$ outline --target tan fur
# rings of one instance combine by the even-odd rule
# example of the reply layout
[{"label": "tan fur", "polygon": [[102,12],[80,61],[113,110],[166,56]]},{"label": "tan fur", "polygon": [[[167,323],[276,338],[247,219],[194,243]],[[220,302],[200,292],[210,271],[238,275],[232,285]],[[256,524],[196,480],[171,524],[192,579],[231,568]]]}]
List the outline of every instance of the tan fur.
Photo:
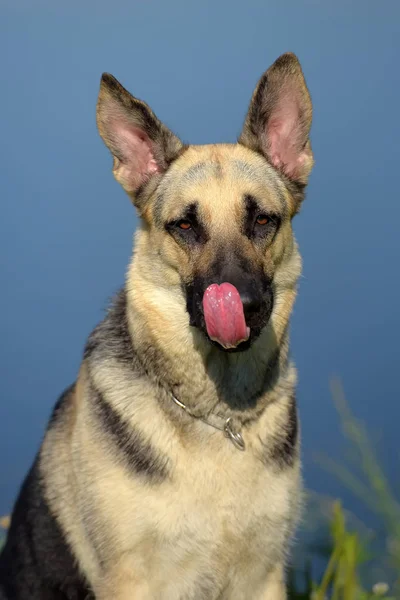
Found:
[{"label": "tan fur", "polygon": [[[157,448],[168,453],[175,466],[171,481],[162,483],[153,497],[141,481],[131,480],[99,441],[97,432],[90,427],[90,415],[82,405],[72,436],[65,435],[65,442],[54,432],[48,434],[42,455],[42,467],[46,475],[46,488],[56,490],[56,497],[49,493],[48,499],[62,524],[77,555],[82,569],[100,599],[157,598],[171,599],[190,596],[190,583],[208,573],[217,573],[216,580],[224,581],[230,572],[231,585],[220,598],[243,599],[249,589],[255,590],[251,598],[264,598],[264,577],[272,566],[283,559],[282,550],[285,539],[290,532],[299,500],[299,466],[287,473],[269,472],[256,456],[264,451],[260,438],[265,439],[278,425],[282,409],[277,407],[246,430],[247,451],[241,455],[219,432],[211,430],[205,424],[194,422],[184,444],[167,425],[156,400],[141,389],[142,397],[138,395],[140,385],[121,380],[120,376],[114,393],[108,396],[127,415],[132,412],[132,423],[139,423],[143,432],[157,440]],[[113,381],[113,364],[106,369],[102,368],[93,376],[103,390]],[[96,539],[96,554],[90,544],[90,536],[93,531]],[[133,396],[138,403],[133,411],[128,401]],[[134,517],[139,511],[141,516],[139,524]],[[267,551],[259,565],[259,554]],[[70,445],[63,456],[64,442]],[[62,473],[57,466],[60,460],[63,464]],[[63,421],[64,431],[68,432],[67,423]],[[57,449],[57,455],[52,449],[52,443]]]},{"label": "tan fur", "polygon": [[[302,264],[292,232],[291,219],[299,208],[290,187],[265,158],[251,148],[252,140],[245,134],[248,144],[216,145],[183,148],[174,136],[173,143],[180,153],[140,206],[141,220],[135,236],[133,257],[126,278],[128,328],[136,355],[145,357],[150,350],[160,358],[160,384],[139,373],[109,353],[83,361],[76,385],[60,415],[48,431],[41,452],[40,467],[48,502],[72,549],[81,570],[99,600],[285,600],[284,572],[289,542],[302,500],[298,441],[291,466],[283,466],[273,458],[274,444],[285,431],[297,377],[293,365],[287,366],[287,330]],[[221,248],[237,246],[251,264],[260,265],[275,285],[275,303],[270,321],[248,351],[235,354],[225,353],[211,345],[202,332],[190,326],[182,284],[196,274],[205,274]],[[131,429],[150,441],[157,455],[164,458],[168,476],[156,484],[128,470],[117,449],[95,416],[95,389]],[[189,252],[155,223],[153,208],[160,202],[159,218],[165,222],[179,217],[183,208],[194,199],[198,202],[201,218],[208,224],[210,239],[203,249]],[[244,194],[255,195],[266,212],[282,212],[282,225],[273,241],[266,247],[256,246],[241,233]],[[216,415],[222,420],[230,416],[241,430],[247,450],[240,452],[220,431],[190,416],[173,403],[172,392],[197,416]],[[256,406],[233,411],[227,402],[232,395],[249,397],[262,387],[267,367],[277,349],[281,349],[277,380],[260,395]],[[114,156],[114,171],[129,193],[133,194],[120,163]],[[112,97],[103,88],[99,102],[101,107]],[[101,112],[100,131],[106,139],[105,118]]]}]

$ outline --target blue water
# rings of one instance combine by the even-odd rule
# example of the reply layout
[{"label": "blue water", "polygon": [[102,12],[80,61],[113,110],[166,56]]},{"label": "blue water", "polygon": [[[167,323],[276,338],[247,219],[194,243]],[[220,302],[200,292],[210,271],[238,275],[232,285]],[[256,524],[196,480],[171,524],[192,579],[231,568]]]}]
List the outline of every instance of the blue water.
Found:
[{"label": "blue water", "polygon": [[[340,485],[314,463],[315,452],[342,457],[343,443],[328,386],[332,373],[340,376],[354,411],[381,435],[379,451],[392,478],[398,473],[400,287],[399,280],[400,238],[399,158],[400,120],[399,38],[400,6],[398,2],[318,2],[314,0],[299,2],[223,0],[219,2],[82,2],[58,3],[3,0],[0,7],[1,90],[0,97],[1,140],[0,215],[1,274],[0,287],[0,514],[8,512],[22,478],[38,447],[49,412],[57,396],[76,376],[86,336],[101,317],[108,299],[123,282],[136,220],[130,202],[112,178],[111,160],[95,129],[95,106],[101,72],[110,70],[131,92],[147,101],[159,116],[186,141],[197,143],[233,141],[240,130],[250,95],[259,76],[282,52],[293,50],[302,62],[316,109],[312,134],[316,163],[302,214],[296,220],[295,229],[304,259],[304,272],[292,324],[292,350],[299,369],[299,392],[306,482],[312,488],[331,494],[343,493]],[[345,500],[352,509],[355,501],[345,493]]]}]

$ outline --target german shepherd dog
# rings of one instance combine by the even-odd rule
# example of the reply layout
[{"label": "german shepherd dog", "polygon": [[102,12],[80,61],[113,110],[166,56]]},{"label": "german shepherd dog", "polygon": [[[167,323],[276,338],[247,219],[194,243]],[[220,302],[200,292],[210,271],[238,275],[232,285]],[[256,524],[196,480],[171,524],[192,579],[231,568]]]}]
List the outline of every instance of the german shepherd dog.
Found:
[{"label": "german shepherd dog", "polygon": [[292,230],[292,219],[299,209],[313,161],[309,137],[312,115],[311,101],[298,59],[291,52],[281,56],[261,77],[252,98],[238,143],[197,146],[185,145],[162,123],[145,103],[133,97],[112,75],[103,74],[97,106],[98,130],[113,157],[113,174],[135,204],[140,218],[126,283],[103,320],[88,338],[77,380],[57,402],[37,457],[22,487],[12,517],[8,538],[0,560],[0,598],[10,600],[192,600],[281,600],[285,598],[285,565],[302,498],[297,411],[295,399],[296,371],[288,356],[288,326],[302,264]]}]

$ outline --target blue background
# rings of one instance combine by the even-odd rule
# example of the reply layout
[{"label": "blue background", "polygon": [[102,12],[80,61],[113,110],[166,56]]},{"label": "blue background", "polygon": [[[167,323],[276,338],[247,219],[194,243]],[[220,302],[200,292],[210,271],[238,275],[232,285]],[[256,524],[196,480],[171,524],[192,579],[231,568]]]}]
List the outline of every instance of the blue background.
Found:
[{"label": "blue background", "polygon": [[306,480],[310,487],[328,494],[343,493],[337,482],[314,463],[315,452],[342,457],[342,438],[328,387],[332,373],[340,376],[354,411],[381,435],[379,452],[392,476],[398,471],[399,371],[399,229],[400,47],[399,36],[400,6],[398,2],[292,1],[223,0],[218,2],[158,1],[53,3],[2,0],[0,7],[0,47],[2,59],[0,105],[1,132],[0,223],[1,266],[0,277],[0,515],[9,511],[19,485],[39,444],[49,412],[58,395],[76,377],[86,336],[103,315],[108,299],[122,285],[131,250],[131,236],[136,224],[134,209],[111,175],[111,159],[95,128],[95,108],[101,72],[111,71],[134,95],[144,99],[179,136],[192,143],[234,141],[239,133],[251,93],[261,73],[284,51],[294,51],[300,58],[314,102],[313,148],[317,160],[303,211],[294,224],[304,261],[304,272],[292,324],[292,351],[299,369],[299,392]]}]

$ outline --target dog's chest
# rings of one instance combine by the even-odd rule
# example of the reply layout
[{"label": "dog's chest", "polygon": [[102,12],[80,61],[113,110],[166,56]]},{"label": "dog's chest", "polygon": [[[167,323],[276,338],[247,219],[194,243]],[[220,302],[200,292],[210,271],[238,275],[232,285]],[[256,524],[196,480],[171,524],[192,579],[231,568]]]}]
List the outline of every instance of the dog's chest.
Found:
[{"label": "dog's chest", "polygon": [[231,587],[250,585],[253,590],[260,585],[271,567],[283,557],[287,537],[292,525],[298,497],[298,473],[296,467],[285,471],[268,468],[256,457],[252,448],[242,452],[234,448],[227,439],[223,439],[222,451],[218,452],[212,446],[202,452],[181,452],[170,479],[158,486],[132,486],[131,490],[126,489],[126,498],[122,504],[120,495],[121,516],[125,515],[123,527],[117,526],[119,539],[115,541],[122,552],[131,552],[142,565],[152,586],[154,597],[167,598],[224,598],[223,589],[229,598],[236,597]]}]

